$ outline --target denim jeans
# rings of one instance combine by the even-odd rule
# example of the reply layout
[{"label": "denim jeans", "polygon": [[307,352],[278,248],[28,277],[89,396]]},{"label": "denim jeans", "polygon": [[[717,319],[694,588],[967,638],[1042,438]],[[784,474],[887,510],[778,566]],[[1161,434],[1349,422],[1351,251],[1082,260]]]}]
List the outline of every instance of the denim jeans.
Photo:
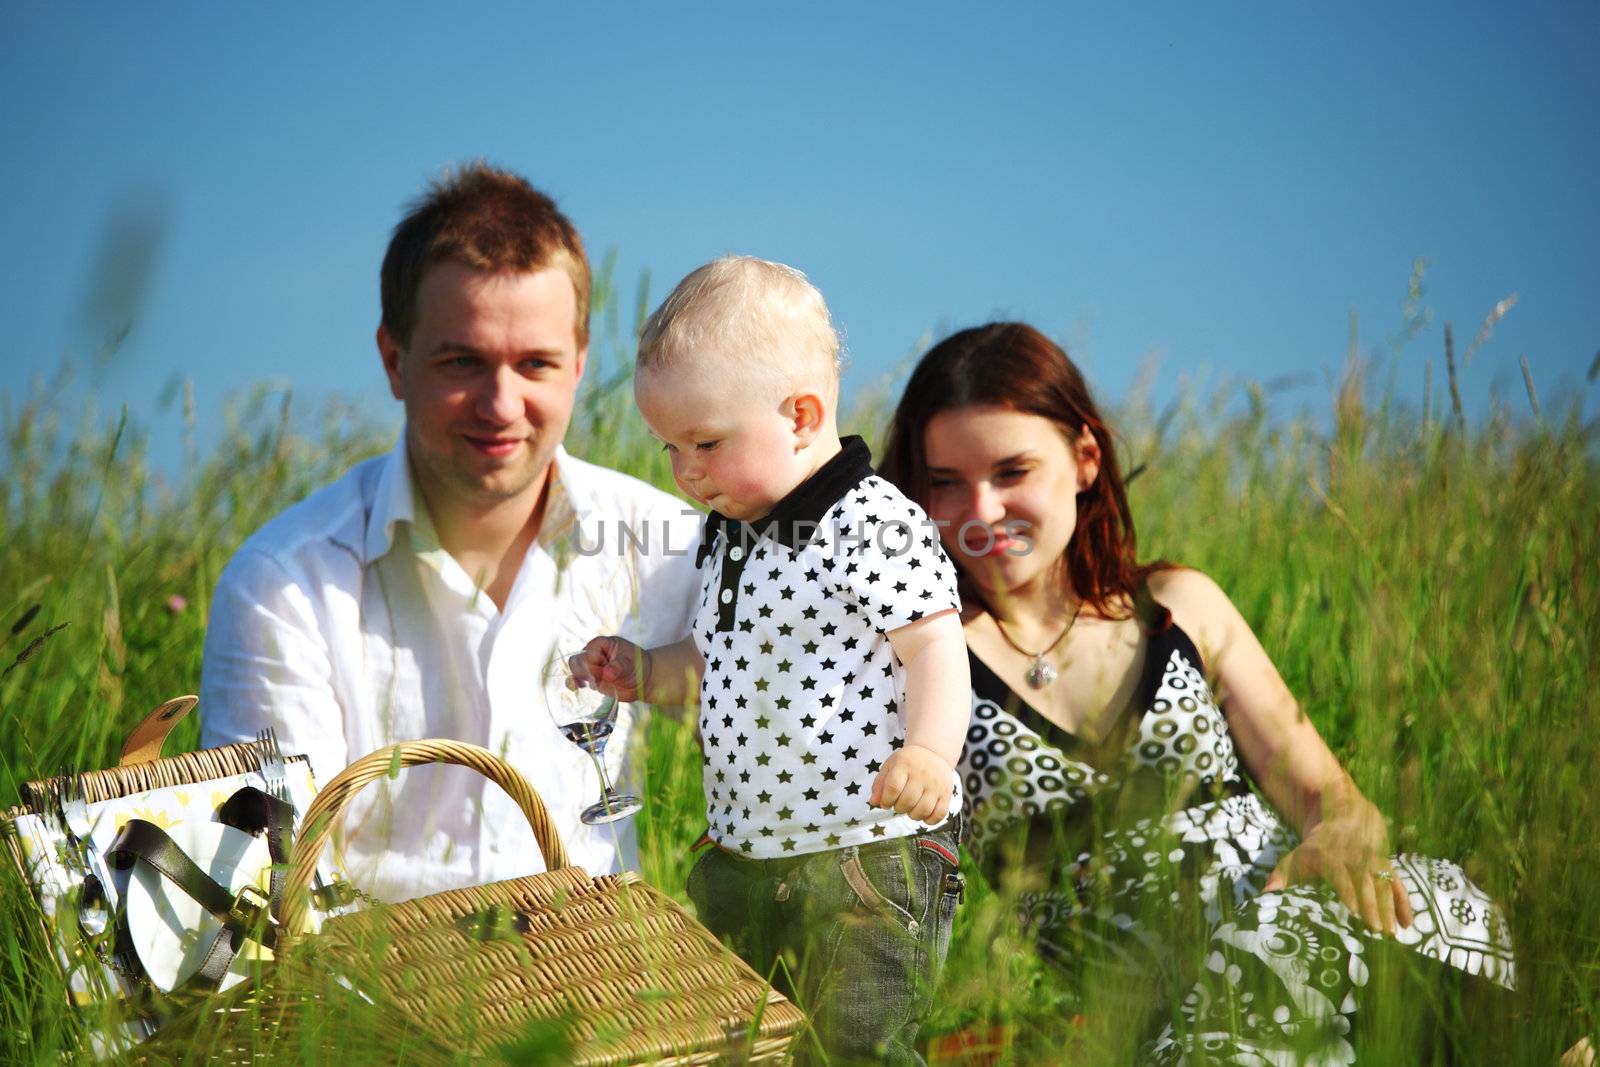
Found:
[{"label": "denim jeans", "polygon": [[814,1034],[803,1035],[796,1049],[799,1063],[923,1064],[914,1044],[919,1027],[930,1010],[947,953],[952,923],[963,889],[955,864],[959,829],[954,815],[943,827],[917,836],[771,860],[747,859],[710,846],[688,874],[687,890],[703,923],[757,971],[794,1000],[810,1017]]}]

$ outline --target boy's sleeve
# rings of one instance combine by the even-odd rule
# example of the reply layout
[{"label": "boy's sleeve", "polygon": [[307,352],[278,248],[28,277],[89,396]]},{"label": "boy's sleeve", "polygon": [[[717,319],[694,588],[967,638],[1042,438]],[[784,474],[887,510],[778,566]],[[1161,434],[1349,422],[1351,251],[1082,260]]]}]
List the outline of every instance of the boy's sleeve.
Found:
[{"label": "boy's sleeve", "polygon": [[858,490],[851,494],[841,515],[829,566],[844,595],[860,607],[873,627],[885,634],[939,612],[960,607],[955,568],[943,551],[935,528],[919,506],[898,493],[862,493]]}]

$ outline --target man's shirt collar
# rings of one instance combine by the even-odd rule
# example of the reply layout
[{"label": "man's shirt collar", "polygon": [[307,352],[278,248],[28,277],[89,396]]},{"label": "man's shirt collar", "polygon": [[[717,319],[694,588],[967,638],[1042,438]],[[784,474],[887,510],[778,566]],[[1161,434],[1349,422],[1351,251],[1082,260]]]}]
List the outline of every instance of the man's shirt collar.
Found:
[{"label": "man's shirt collar", "polygon": [[[401,523],[408,527],[413,548],[418,554],[441,549],[429,510],[416,487],[409,461],[405,434],[402,429],[398,442],[385,459],[376,489],[366,528],[362,565],[369,565],[385,556],[394,546]],[[581,531],[589,542],[593,541],[597,531],[589,529],[594,511],[591,495],[585,486],[568,478],[568,453],[559,445],[551,463],[554,475],[550,481],[537,543],[549,551],[577,531]]]},{"label": "man's shirt collar", "polygon": [[792,550],[803,547],[816,535],[823,516],[843,497],[873,473],[870,450],[862,437],[853,435],[841,439],[841,451],[779,501],[765,518],[748,524],[714,511],[708,516],[703,543],[697,556],[697,566],[712,552],[716,537],[721,534],[731,542],[751,543],[760,538],[767,538]]}]

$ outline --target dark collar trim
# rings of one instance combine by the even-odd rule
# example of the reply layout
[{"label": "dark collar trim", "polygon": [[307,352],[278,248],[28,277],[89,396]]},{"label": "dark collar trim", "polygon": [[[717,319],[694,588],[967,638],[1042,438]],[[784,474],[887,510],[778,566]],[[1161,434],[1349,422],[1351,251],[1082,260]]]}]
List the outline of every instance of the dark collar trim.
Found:
[{"label": "dark collar trim", "polygon": [[792,550],[805,547],[818,532],[822,517],[843,497],[873,473],[870,450],[862,437],[853,435],[841,439],[841,451],[778,502],[766,517],[753,524],[747,524],[713,511],[708,517],[703,541],[697,556],[698,566],[710,555],[719,533],[730,543],[751,544],[764,537]]},{"label": "dark collar trim", "polygon": [[1110,768],[1138,734],[1142,720],[1151,707],[1175,650],[1203,674],[1203,660],[1188,634],[1173,622],[1169,613],[1143,587],[1136,597],[1135,611],[1149,634],[1145,662],[1129,707],[1123,709],[1097,746],[1051,721],[1002,680],[995,671],[969,648],[969,665],[973,690],[978,696],[995,704],[1069,756],[1098,769]]},{"label": "dark collar trim", "polygon": [[1079,758],[1087,746],[1083,739],[1052,722],[1027,703],[982,660],[969,647],[968,652],[972,687],[978,696],[998,706],[1070,757]]}]

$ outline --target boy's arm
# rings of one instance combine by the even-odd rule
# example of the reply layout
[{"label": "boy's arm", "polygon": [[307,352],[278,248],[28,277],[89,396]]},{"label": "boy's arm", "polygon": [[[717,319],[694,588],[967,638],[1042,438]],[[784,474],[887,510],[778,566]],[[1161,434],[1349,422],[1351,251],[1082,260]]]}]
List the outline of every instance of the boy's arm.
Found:
[{"label": "boy's arm", "polygon": [[647,650],[632,642],[618,636],[604,636],[591,639],[583,650],[569,659],[573,679],[624,701],[646,701],[670,712],[697,703],[704,663],[691,635],[671,644]]},{"label": "boy's arm", "polygon": [[964,636],[957,611],[951,608],[890,632],[887,638],[906,671],[906,736],[904,746],[891,755],[874,782],[871,802],[876,806],[893,808],[922,822],[937,823],[946,816],[951,798],[950,775],[960,757],[971,712],[970,675]]},{"label": "boy's arm", "polygon": [[643,651],[644,670],[641,680],[643,700],[656,705],[681,707],[697,705],[705,665],[692,637],[686,637],[674,643]]},{"label": "boy's arm", "polygon": [[941,757],[951,769],[959,760],[969,723],[971,707],[971,683],[965,639],[958,612],[953,608],[930,616],[889,633],[887,638],[906,671],[906,745],[918,745]]}]

